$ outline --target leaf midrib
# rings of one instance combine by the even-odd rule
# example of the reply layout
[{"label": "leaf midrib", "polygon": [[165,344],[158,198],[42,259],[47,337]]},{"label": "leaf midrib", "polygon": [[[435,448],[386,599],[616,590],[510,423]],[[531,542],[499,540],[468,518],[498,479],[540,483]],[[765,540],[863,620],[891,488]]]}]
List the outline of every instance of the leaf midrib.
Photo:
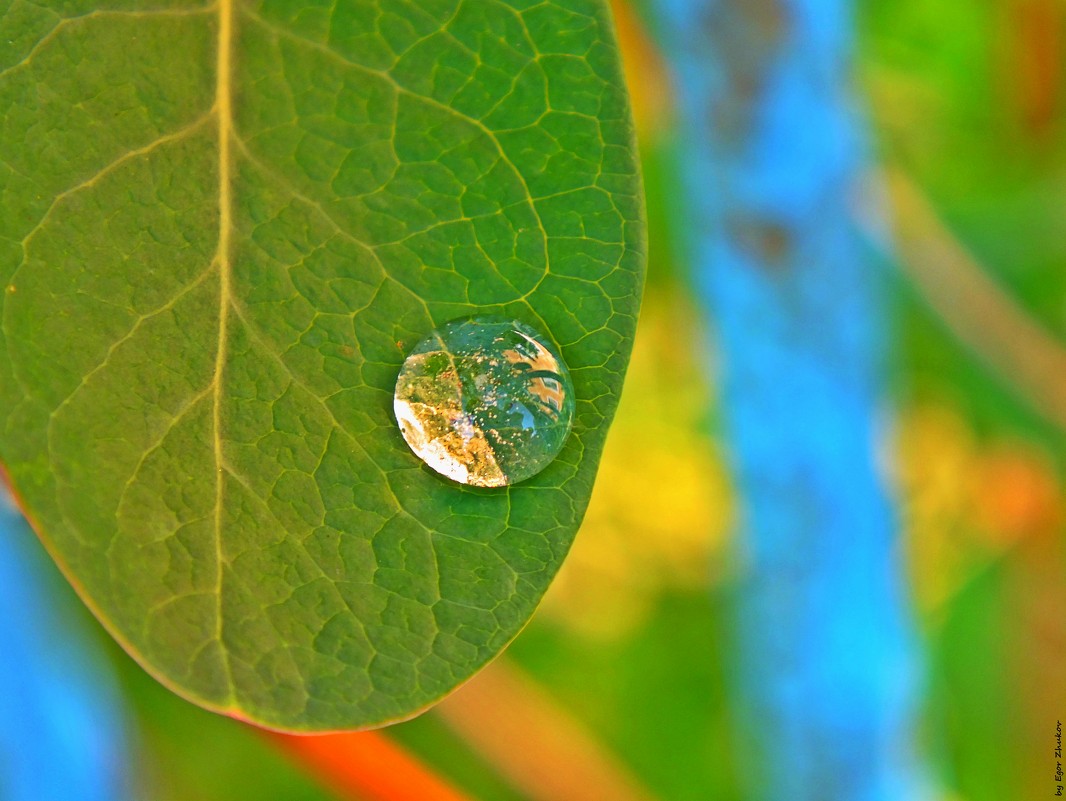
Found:
[{"label": "leaf midrib", "polygon": [[234,682],[228,652],[222,639],[222,592],[223,570],[222,526],[225,472],[223,466],[221,427],[221,405],[230,298],[230,237],[232,226],[231,174],[232,170],[231,140],[232,134],[232,70],[231,65],[233,14],[233,0],[218,0],[219,26],[217,52],[215,109],[218,120],[219,176],[219,220],[218,243],[215,259],[219,270],[219,319],[217,351],[213,382],[213,444],[216,478],[215,522],[216,578],[216,618],[215,637],[218,643],[228,682],[230,702],[234,700]]}]

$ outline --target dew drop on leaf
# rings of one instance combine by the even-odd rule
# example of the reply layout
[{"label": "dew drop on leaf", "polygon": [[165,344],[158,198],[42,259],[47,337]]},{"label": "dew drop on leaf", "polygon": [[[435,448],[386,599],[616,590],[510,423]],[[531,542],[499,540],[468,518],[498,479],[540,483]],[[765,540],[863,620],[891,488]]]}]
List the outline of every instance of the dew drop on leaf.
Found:
[{"label": "dew drop on leaf", "polygon": [[394,394],[394,413],[405,440],[416,455],[437,472],[459,483],[482,487],[499,487],[523,481],[542,471],[560,452],[571,430],[575,407],[573,381],[555,346],[544,336],[521,321],[493,316],[479,316],[452,321],[433,331],[410,351],[399,373]]}]

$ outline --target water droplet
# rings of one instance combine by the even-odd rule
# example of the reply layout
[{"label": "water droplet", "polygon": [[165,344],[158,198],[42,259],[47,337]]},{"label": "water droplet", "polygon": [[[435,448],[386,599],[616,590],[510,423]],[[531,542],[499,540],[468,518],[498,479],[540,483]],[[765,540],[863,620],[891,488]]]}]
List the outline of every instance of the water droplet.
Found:
[{"label": "water droplet", "polygon": [[572,378],[557,351],[542,334],[522,322],[501,317],[481,316],[452,321],[428,334],[408,355],[397,378],[393,408],[404,439],[419,458],[439,473],[461,483],[483,487],[499,487],[523,481],[540,472],[558,455],[571,430],[575,406]]}]

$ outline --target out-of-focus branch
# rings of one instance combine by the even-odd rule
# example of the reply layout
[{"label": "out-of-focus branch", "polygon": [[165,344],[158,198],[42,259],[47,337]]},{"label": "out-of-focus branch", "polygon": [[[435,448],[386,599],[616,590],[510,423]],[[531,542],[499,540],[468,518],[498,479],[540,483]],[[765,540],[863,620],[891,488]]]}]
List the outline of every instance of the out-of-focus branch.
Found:
[{"label": "out-of-focus branch", "polygon": [[592,733],[564,709],[534,681],[505,659],[499,659],[435,708],[436,713],[494,766],[498,773],[532,801],[653,801],[653,796],[626,767],[604,748]]},{"label": "out-of-focus branch", "polygon": [[301,736],[267,732],[266,737],[342,798],[352,801],[473,801],[383,735],[372,731],[308,736]]},{"label": "out-of-focus branch", "polygon": [[54,570],[5,488],[5,477],[0,467],[0,617],[4,622],[0,667],[0,685],[5,689],[0,697],[0,797],[6,801],[35,801],[60,797],[68,801],[113,801],[133,796],[123,704],[111,670],[91,638],[78,631],[71,616],[73,595],[54,584]]},{"label": "out-of-focus branch", "polygon": [[903,171],[886,167],[880,176],[889,193],[895,227],[895,245],[901,266],[925,299],[955,336],[968,347],[1039,413],[1062,428],[1066,428],[1066,348],[1032,320],[1016,302],[990,278],[974,258],[946,227],[923,192]]},{"label": "out-of-focus branch", "polygon": [[639,138],[643,144],[660,137],[671,123],[673,101],[668,73],[662,56],[633,7],[631,0],[612,0],[611,6],[620,48],[622,52],[626,82]]},{"label": "out-of-focus branch", "polygon": [[679,231],[691,253],[691,275],[716,332],[719,407],[737,491],[738,565],[728,598],[737,636],[731,645],[734,710],[742,741],[739,766],[747,799],[803,801],[925,800],[935,793],[918,736],[922,698],[922,658],[899,559],[895,510],[874,466],[873,452],[879,426],[887,335],[883,297],[856,231],[849,195],[854,181],[866,172],[866,135],[851,93],[855,43],[854,0],[658,0],[663,48],[672,67],[680,125],[676,153],[682,161],[677,208],[687,226]]}]

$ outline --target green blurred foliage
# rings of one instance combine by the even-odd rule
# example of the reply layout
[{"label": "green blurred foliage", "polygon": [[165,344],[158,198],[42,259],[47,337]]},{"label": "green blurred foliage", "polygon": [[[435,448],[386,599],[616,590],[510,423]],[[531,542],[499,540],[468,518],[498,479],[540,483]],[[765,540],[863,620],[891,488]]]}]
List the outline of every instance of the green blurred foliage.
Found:
[{"label": "green blurred foliage", "polygon": [[[908,544],[929,648],[930,686],[930,742],[951,797],[973,801],[1054,795],[1054,725],[1066,712],[1066,679],[1048,667],[1048,653],[1066,644],[1062,610],[1066,597],[1066,563],[1063,558],[1063,432],[1031,410],[1010,385],[951,337],[936,315],[902,279],[897,284],[895,403],[903,415],[896,436]],[[860,73],[882,160],[904,168],[925,188],[959,241],[1036,323],[1066,342],[1066,244],[1060,217],[1066,195],[1066,129],[1064,125],[1066,9],[1054,0],[999,0],[987,3],[955,3],[948,0],[873,0],[862,3]]]}]

